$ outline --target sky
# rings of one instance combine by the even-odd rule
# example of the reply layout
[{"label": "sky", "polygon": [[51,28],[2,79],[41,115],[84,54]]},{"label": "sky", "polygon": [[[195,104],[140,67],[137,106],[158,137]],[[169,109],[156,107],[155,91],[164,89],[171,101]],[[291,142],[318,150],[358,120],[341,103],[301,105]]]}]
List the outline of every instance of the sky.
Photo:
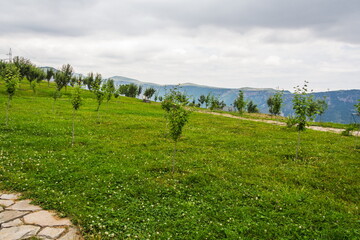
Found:
[{"label": "sky", "polygon": [[38,66],[51,66],[59,69],[63,64],[71,64],[76,72],[84,74],[91,72],[101,73],[104,78],[118,75],[153,83],[164,84],[193,83],[203,85],[228,88],[252,87],[259,88],[278,88],[292,91],[294,87],[308,81],[310,89],[321,91],[348,89],[360,89],[360,0],[354,0],[188,0],[20,0],[1,0],[0,5],[0,59],[6,58],[10,48],[14,56],[22,56],[29,59]]}]

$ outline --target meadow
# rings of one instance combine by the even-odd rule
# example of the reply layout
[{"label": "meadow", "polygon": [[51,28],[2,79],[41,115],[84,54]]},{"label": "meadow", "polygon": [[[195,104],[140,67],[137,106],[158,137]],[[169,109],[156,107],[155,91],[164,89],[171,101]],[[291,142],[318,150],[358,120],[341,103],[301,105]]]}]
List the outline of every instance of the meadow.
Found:
[{"label": "meadow", "polygon": [[5,126],[5,104],[7,100],[2,81],[0,88],[0,189],[19,192],[44,208],[57,210],[61,215],[70,217],[81,229],[86,239],[360,239],[359,209],[360,185],[360,149],[355,137],[347,137],[331,133],[308,130],[302,133],[300,157],[296,159],[297,132],[293,129],[273,125],[193,112],[178,144],[175,173],[171,172],[173,143],[168,136],[164,113],[159,103],[144,103],[139,99],[120,97],[101,104],[99,112],[95,112],[97,104],[92,93],[83,90],[84,105],[77,111],[75,123],[75,145],[71,146],[72,119],[73,113],[69,97],[73,89],[62,90],[63,94],[55,103],[51,96],[55,86],[41,83],[35,96],[27,82],[22,82],[13,100],[9,115],[9,125]]}]

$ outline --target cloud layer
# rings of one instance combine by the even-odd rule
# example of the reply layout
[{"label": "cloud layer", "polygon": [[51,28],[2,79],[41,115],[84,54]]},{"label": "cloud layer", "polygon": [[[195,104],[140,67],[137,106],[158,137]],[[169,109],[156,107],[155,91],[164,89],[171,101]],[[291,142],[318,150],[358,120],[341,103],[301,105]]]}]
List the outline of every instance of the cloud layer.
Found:
[{"label": "cloud layer", "polygon": [[64,63],[71,63],[77,72],[97,71],[108,77],[116,74],[164,84],[184,82],[189,82],[224,87],[276,87],[290,89],[306,80],[310,81],[310,86],[316,90],[360,88],[359,72],[360,54],[360,7],[360,1],[356,0],[339,1],[333,0],[299,1],[273,0],[266,1],[206,0],[193,1],[187,0],[178,1],[154,0],[124,0],[120,1],[104,0],[51,1],[41,0],[15,0],[0,2],[0,54],[2,59],[11,46],[15,54],[27,57],[39,65],[48,65],[59,67]]}]

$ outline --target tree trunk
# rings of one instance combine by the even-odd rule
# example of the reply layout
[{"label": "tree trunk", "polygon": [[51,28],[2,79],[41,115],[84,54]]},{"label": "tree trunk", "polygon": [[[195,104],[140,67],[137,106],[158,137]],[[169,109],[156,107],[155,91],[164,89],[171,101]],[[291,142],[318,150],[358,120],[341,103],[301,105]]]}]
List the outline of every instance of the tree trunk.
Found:
[{"label": "tree trunk", "polygon": [[175,141],[174,144],[173,156],[172,161],[172,173],[174,173],[175,169],[175,165],[176,153],[176,149],[177,141]]},{"label": "tree trunk", "polygon": [[75,109],[73,109],[73,117],[72,132],[72,147],[74,144],[74,139],[75,135],[74,137],[74,131],[75,117]]},{"label": "tree trunk", "polygon": [[8,126],[9,113],[10,101],[10,96],[8,96],[8,100],[6,110],[6,126]]},{"label": "tree trunk", "polygon": [[300,146],[300,131],[298,131],[298,137],[297,146],[296,155],[296,159],[295,160],[299,159],[298,158]]}]

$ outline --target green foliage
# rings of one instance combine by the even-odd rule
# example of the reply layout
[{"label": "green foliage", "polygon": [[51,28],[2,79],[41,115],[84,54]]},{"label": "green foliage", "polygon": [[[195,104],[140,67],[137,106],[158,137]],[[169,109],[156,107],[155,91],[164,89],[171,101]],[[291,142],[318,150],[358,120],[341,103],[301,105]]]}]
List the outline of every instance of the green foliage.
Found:
[{"label": "green foliage", "polygon": [[38,82],[43,81],[41,80],[45,79],[46,75],[43,70],[40,69],[35,66],[31,65],[26,76],[26,77],[30,83],[30,86],[34,81]]},{"label": "green foliage", "polygon": [[256,104],[255,104],[251,101],[249,101],[246,107],[247,108],[247,112],[250,113],[258,113],[259,111]]},{"label": "green foliage", "polygon": [[323,115],[328,108],[328,104],[326,100],[328,98],[325,96],[321,99],[317,99],[316,102],[317,108],[316,106],[317,110],[317,114],[320,116]]},{"label": "green foliage", "polygon": [[360,115],[360,99],[359,99],[357,104],[354,105],[358,115]]},{"label": "green foliage", "polygon": [[209,101],[210,105],[210,110],[214,110],[215,109],[219,110],[223,109],[226,105],[224,101],[220,101],[219,98],[220,97],[211,96]]},{"label": "green foliage", "polygon": [[119,94],[124,95],[127,97],[131,97],[134,98],[140,93],[138,92],[142,93],[141,92],[142,87],[132,83],[130,84],[120,85],[119,89],[118,90]]},{"label": "green foliage", "polygon": [[36,91],[37,83],[38,82],[34,81],[30,83],[31,88],[34,94],[36,94]]},{"label": "green foliage", "polygon": [[114,94],[115,97],[115,90],[116,92],[114,81],[113,79],[108,79],[104,84],[104,86],[105,96],[108,103],[111,99]]},{"label": "green foliage", "polygon": [[309,83],[305,80],[304,85],[304,86],[300,88],[299,86],[295,87],[294,97],[292,101],[293,103],[293,108],[295,112],[295,117],[297,124],[297,130],[299,131],[303,131],[306,129],[307,121],[312,121],[317,113],[317,107],[316,103],[313,99],[313,96],[308,94],[308,89],[307,84]]},{"label": "green foliage", "polygon": [[237,98],[234,101],[234,106],[238,111],[241,114],[243,114],[244,110],[245,110],[246,102],[245,103],[243,91],[239,90],[239,94]]},{"label": "green foliage", "polygon": [[282,96],[283,98],[283,91],[277,91],[274,95],[269,97],[267,101],[267,106],[268,104],[270,114],[275,115],[280,115],[281,111],[281,107],[283,102]]},{"label": "green foliage", "polygon": [[151,99],[151,97],[155,94],[156,90],[154,88],[150,87],[151,88],[147,88],[144,93],[144,95],[147,100]]},{"label": "green foliage", "polygon": [[13,62],[15,66],[19,69],[20,76],[20,80],[25,77],[28,78],[30,74],[31,69],[35,67],[31,62],[30,60],[23,57],[16,56],[13,58]]},{"label": "green foliage", "polygon": [[46,73],[46,77],[45,77],[48,83],[48,87],[50,84],[51,77],[52,79],[55,75],[55,74],[52,68],[51,68],[47,70]]},{"label": "green foliage", "polygon": [[289,115],[286,119],[286,124],[288,128],[290,128],[296,125],[297,123],[297,121],[295,117],[291,115]]},{"label": "green foliage", "polygon": [[142,92],[142,86],[140,86],[142,85],[138,86],[137,92],[137,96],[141,96],[140,95]]},{"label": "green foliage", "polygon": [[96,111],[99,111],[99,109],[104,99],[105,95],[105,91],[106,85],[101,86],[102,80],[102,75],[97,73],[92,83],[91,89],[92,87],[92,92],[93,92],[96,98],[97,102],[97,107]]},{"label": "green foliage", "polygon": [[83,81],[85,85],[86,85],[88,90],[92,91],[92,87],[94,83],[94,75],[91,71],[90,74],[89,72],[87,76]]},{"label": "green foliage", "polygon": [[80,88],[81,90],[79,83],[73,90],[72,98],[71,99],[71,103],[73,107],[74,110],[78,110],[82,104],[82,100],[80,92]]},{"label": "green foliage", "polygon": [[20,78],[20,74],[19,70],[16,66],[15,64],[6,64],[5,69],[5,76],[4,76],[6,92],[8,95],[9,100],[11,100],[15,93],[17,85],[18,85]]},{"label": "green foliage", "polygon": [[186,96],[175,88],[176,89],[171,89],[169,94],[165,96],[165,98],[161,105],[162,107],[166,112],[167,113],[166,118],[168,119],[170,127],[170,136],[176,143],[181,135],[183,128],[188,121],[189,113],[190,115],[190,110],[186,109],[185,105],[189,102]]},{"label": "green foliage", "polygon": [[206,99],[205,95],[200,95],[199,100],[198,98],[198,102],[201,104],[199,105],[203,105],[205,103]]}]

